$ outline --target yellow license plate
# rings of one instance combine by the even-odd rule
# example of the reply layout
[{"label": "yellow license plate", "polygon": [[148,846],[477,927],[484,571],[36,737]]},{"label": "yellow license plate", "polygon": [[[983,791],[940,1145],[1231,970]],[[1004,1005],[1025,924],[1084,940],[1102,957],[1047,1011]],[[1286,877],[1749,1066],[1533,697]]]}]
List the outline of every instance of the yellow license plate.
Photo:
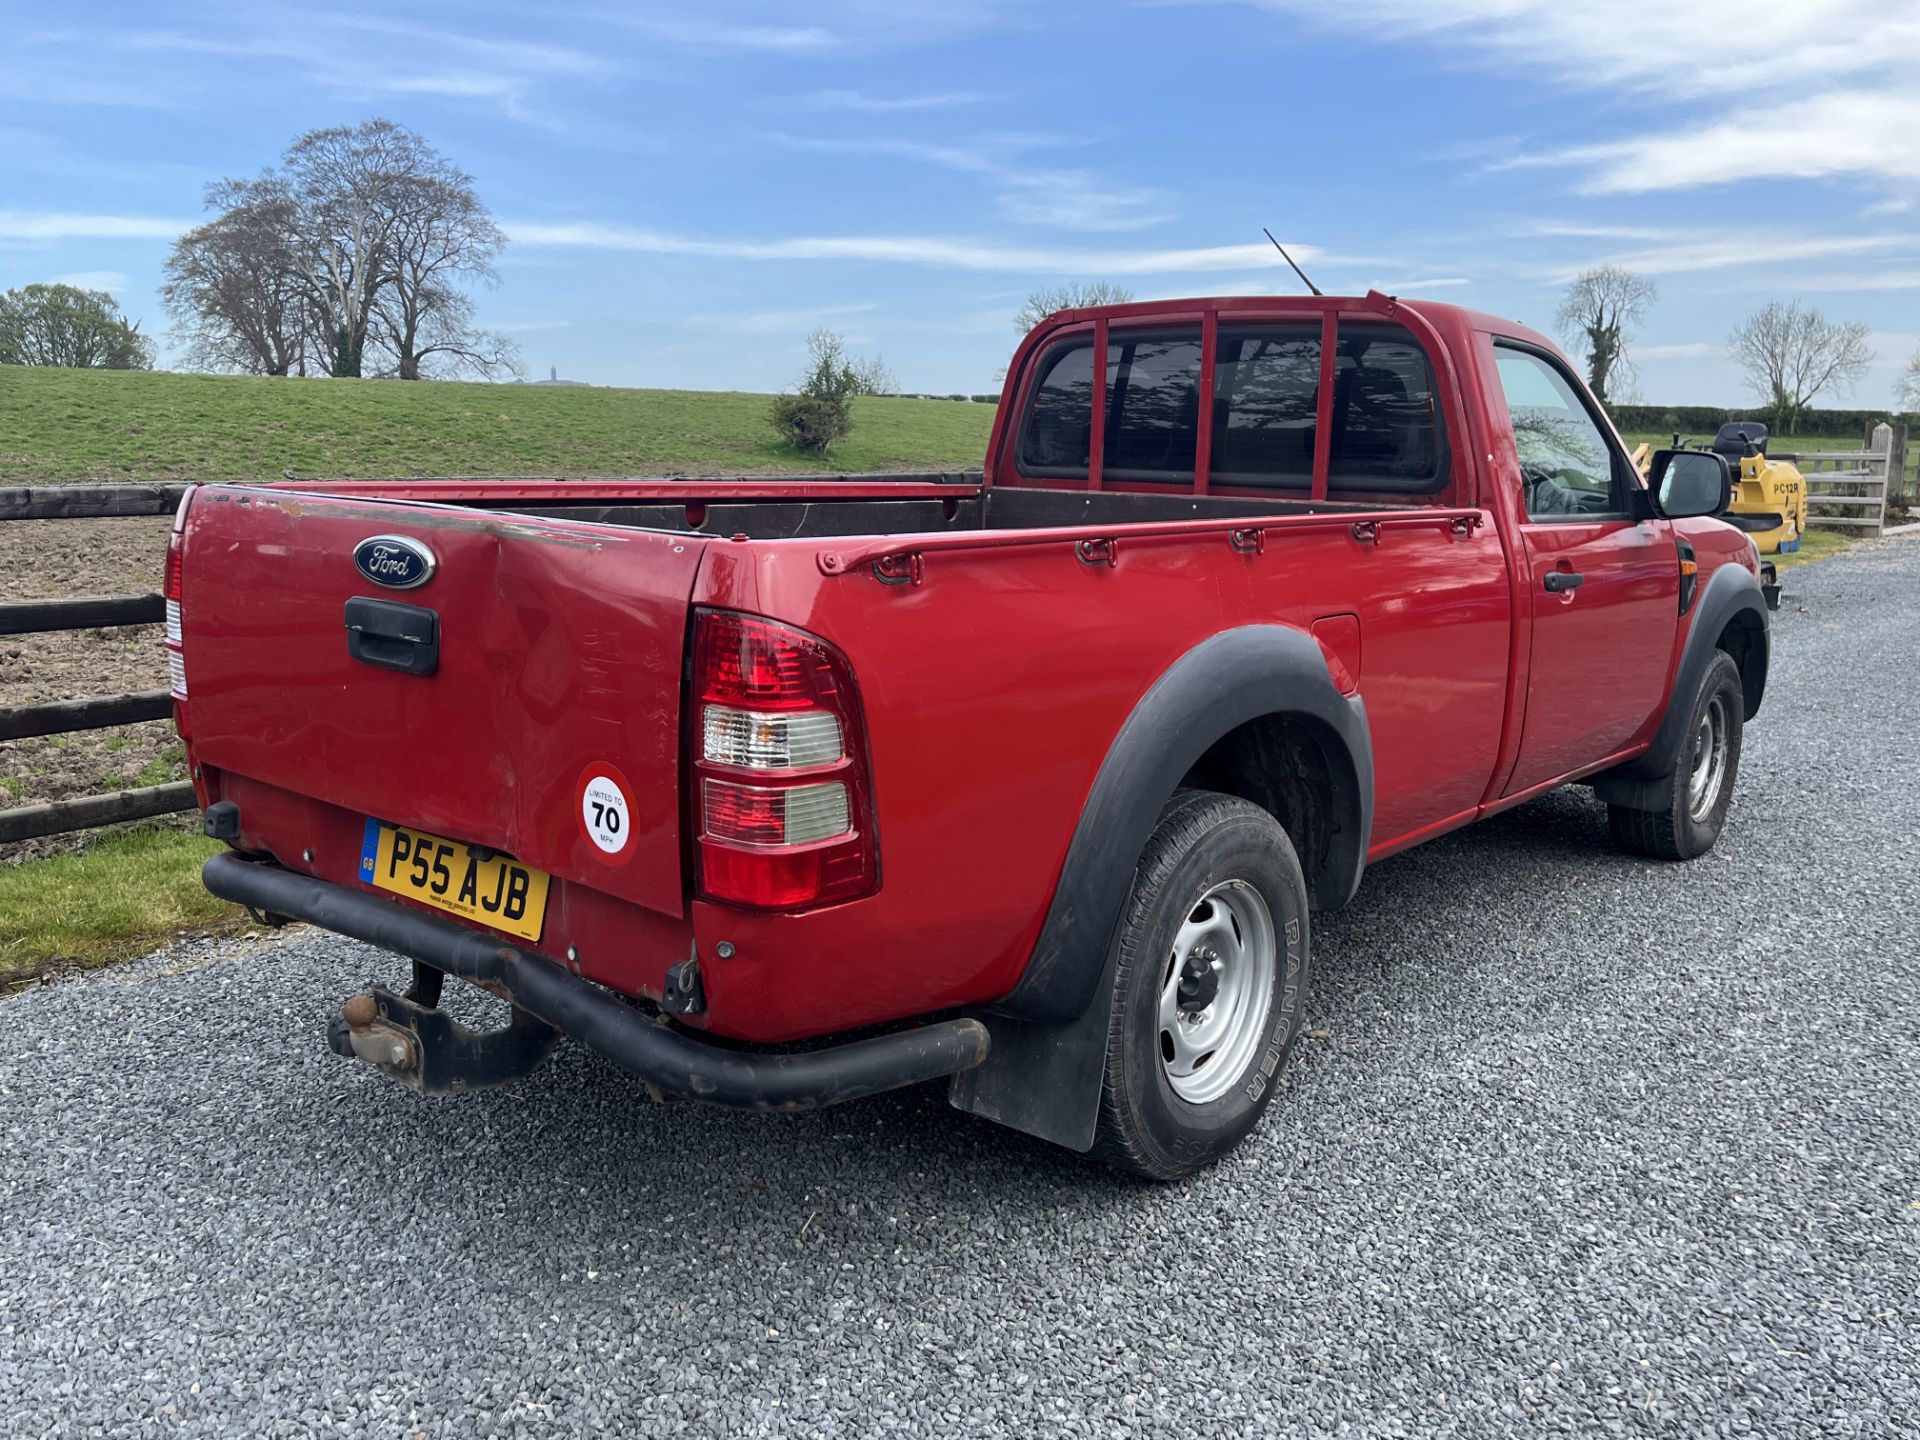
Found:
[{"label": "yellow license plate", "polygon": [[500,855],[486,856],[466,844],[369,819],[364,832],[360,877],[365,883],[530,941],[537,941],[541,934],[550,881],[548,874]]}]

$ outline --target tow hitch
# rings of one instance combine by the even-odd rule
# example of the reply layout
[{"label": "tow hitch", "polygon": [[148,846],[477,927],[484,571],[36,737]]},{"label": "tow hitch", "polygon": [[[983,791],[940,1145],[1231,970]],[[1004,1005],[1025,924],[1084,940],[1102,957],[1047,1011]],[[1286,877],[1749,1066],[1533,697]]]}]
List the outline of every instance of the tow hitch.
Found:
[{"label": "tow hitch", "polygon": [[405,995],[380,987],[348,999],[328,1026],[328,1046],[340,1055],[367,1061],[390,1077],[427,1095],[455,1094],[506,1085],[524,1078],[545,1062],[559,1040],[559,1031],[515,1005],[508,1026],[484,1032],[460,1024],[437,1007],[444,973],[416,961],[413,984]]}]

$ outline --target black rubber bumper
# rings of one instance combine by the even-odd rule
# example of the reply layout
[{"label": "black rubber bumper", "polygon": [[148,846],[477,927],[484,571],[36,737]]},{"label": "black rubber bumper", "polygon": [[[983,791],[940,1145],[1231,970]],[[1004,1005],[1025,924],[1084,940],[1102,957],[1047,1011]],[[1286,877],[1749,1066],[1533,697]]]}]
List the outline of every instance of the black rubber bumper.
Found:
[{"label": "black rubber bumper", "polygon": [[536,953],[372,895],[227,853],[210,858],[203,870],[204,884],[214,895],[273,914],[304,921],[488,986],[511,1003],[639,1076],[664,1095],[745,1110],[801,1110],[830,1105],[955,1074],[983,1063],[991,1044],[986,1027],[978,1019],[953,1019],[809,1052],[769,1053],[728,1049],[690,1036]]}]

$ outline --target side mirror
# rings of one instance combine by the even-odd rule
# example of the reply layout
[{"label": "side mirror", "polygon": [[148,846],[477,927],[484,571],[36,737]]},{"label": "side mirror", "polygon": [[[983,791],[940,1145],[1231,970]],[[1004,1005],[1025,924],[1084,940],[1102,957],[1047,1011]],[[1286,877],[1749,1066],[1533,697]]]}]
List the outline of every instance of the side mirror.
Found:
[{"label": "side mirror", "polygon": [[1725,456],[1707,451],[1671,449],[1658,451],[1654,454],[1649,480],[1659,513],[1669,519],[1716,515],[1726,511],[1731,501],[1731,471]]}]

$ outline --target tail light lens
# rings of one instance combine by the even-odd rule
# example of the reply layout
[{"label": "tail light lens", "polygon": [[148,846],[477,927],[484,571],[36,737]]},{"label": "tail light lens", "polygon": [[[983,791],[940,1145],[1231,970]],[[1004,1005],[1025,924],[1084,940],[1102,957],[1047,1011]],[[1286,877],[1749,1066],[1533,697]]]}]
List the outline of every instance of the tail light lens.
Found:
[{"label": "tail light lens", "polygon": [[[183,633],[183,555],[186,518],[194,493],[190,487],[177,508],[170,534],[164,569],[163,595],[164,607],[164,648],[176,729],[182,740],[191,743],[192,735],[187,704],[188,690]],[[204,792],[199,766],[191,765],[196,793],[203,808],[209,799]]]},{"label": "tail light lens", "polygon": [[812,634],[760,618],[728,611],[699,610],[695,620],[692,707],[696,886],[706,899],[757,908],[792,909],[856,898],[877,888],[878,862],[864,724],[851,668],[837,649]]},{"label": "tail light lens", "polygon": [[182,629],[182,557],[183,535],[176,530],[170,537],[166,561],[164,593],[165,623],[165,643],[170,692],[177,702],[187,699],[187,688]]}]

